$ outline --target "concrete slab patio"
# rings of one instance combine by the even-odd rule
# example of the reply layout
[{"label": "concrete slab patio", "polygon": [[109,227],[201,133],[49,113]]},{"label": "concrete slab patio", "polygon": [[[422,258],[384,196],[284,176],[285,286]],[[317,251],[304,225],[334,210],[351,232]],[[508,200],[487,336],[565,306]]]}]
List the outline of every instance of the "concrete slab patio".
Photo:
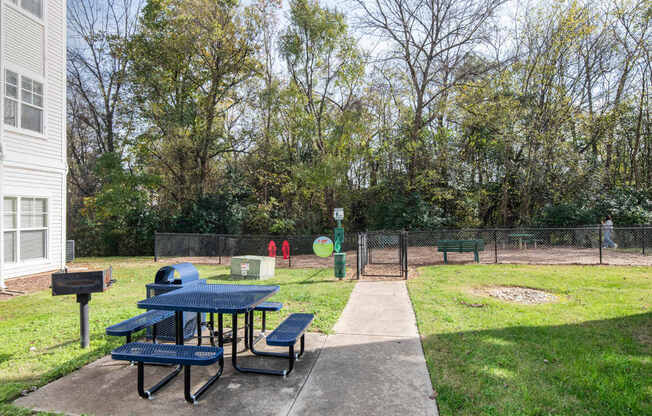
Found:
[{"label": "concrete slab patio", "polygon": [[[271,376],[238,373],[233,369],[230,359],[230,344],[225,350],[225,366],[223,375],[201,398],[198,404],[193,406],[185,402],[183,395],[183,374],[178,376],[154,395],[153,400],[141,399],[137,392],[137,367],[123,362],[113,361],[109,355],[45,386],[30,394],[15,401],[15,405],[42,411],[59,412],[70,415],[86,414],[91,415],[191,415],[195,416],[214,415],[286,415],[309,374],[326,339],[326,335],[309,333],[306,337],[306,352],[291,374],[286,378]],[[264,368],[282,368],[288,361],[250,356],[249,352],[238,359],[242,365]],[[150,386],[170,372],[171,367],[145,366],[145,386]],[[216,370],[216,366],[201,367],[196,365],[192,371],[192,381],[195,386],[203,384]],[[259,349],[272,350],[263,347],[264,341],[258,344]],[[275,350],[287,352],[286,348]]]},{"label": "concrete slab patio", "polygon": [[[196,406],[190,405],[183,400],[183,377],[179,376],[156,394],[153,400],[140,399],[136,390],[136,367],[105,357],[45,386],[13,403],[18,406],[73,415],[149,415],[154,414],[177,415],[348,415],[437,415],[436,407],[412,308],[404,282],[358,282],[336,327],[334,335],[307,334],[305,355],[288,378],[237,373],[231,365],[228,345],[224,373],[219,381],[205,394]],[[286,361],[246,355],[242,359],[243,365],[267,368],[282,368]],[[148,387],[171,370],[167,367],[147,366],[145,373],[145,382]],[[215,370],[214,366],[193,368],[193,382],[196,386],[204,382]]]}]

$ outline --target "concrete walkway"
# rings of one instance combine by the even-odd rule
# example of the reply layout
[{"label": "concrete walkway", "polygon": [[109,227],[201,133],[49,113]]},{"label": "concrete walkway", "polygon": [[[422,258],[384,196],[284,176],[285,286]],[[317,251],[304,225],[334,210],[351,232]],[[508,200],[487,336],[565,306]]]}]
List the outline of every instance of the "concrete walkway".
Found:
[{"label": "concrete walkway", "polygon": [[[73,415],[149,415],[153,414],[202,416],[215,415],[297,416],[302,415],[426,415],[437,415],[435,401],[429,398],[433,392],[428,375],[411,305],[404,282],[358,282],[336,326],[334,335],[307,334],[306,353],[288,378],[236,373],[230,363],[228,348],[224,374],[195,407],[183,401],[183,377],[178,377],[156,394],[153,400],[143,400],[136,394],[136,367],[104,357],[15,401],[18,406]],[[283,367],[286,361],[243,355],[244,364],[264,368]],[[148,366],[146,370],[146,385],[169,373],[170,368]],[[193,383],[203,382],[215,371],[214,366],[193,368]]]},{"label": "concrete walkway", "polygon": [[335,328],[335,334],[328,337],[313,370],[290,410],[290,416],[309,415],[408,415],[437,415],[436,402],[431,398],[433,391],[427,369],[412,307],[404,282],[358,282]]}]

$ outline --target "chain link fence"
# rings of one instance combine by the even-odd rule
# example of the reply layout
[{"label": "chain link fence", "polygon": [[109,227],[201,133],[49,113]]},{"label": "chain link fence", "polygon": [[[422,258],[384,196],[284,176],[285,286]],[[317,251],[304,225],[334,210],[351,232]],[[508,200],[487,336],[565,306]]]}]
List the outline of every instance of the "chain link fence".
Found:
[{"label": "chain link fence", "polygon": [[[652,241],[652,226],[624,227],[614,227],[610,229],[600,226],[588,226],[571,228],[518,228],[470,229],[443,229],[423,231],[413,231],[409,233],[408,247],[409,265],[422,265],[443,263],[443,255],[437,251],[438,241],[445,240],[484,240],[484,251],[479,253],[480,263],[549,264],[611,264],[634,265],[652,265],[650,245]],[[454,262],[467,262],[474,257],[466,253],[450,253],[449,257]]]},{"label": "chain link fence", "polygon": [[[581,264],[652,265],[652,226],[620,227],[607,228],[596,225],[583,227],[563,228],[536,228],[442,229],[414,231],[376,231],[345,234],[343,249],[347,254],[347,267],[355,277],[381,275],[400,277],[407,276],[407,267],[443,264],[443,253],[438,250],[438,242],[442,240],[483,240],[485,249],[478,253],[479,263],[532,264]],[[319,235],[305,235],[301,236],[156,233],[155,238],[155,259],[169,258],[228,265],[231,257],[243,255],[268,255],[269,242],[273,240],[277,248],[277,267],[333,267],[332,258],[319,258],[313,254],[312,243]],[[475,260],[472,252],[448,252],[449,263],[470,263]],[[290,248],[287,258],[283,258],[282,247],[284,241],[288,241]]]},{"label": "chain link fence", "polygon": [[376,231],[370,232],[358,233],[357,268],[355,277],[360,278],[361,276],[372,277],[388,277],[407,278],[407,251],[408,233],[405,231]]},{"label": "chain link fence", "polygon": [[[200,258],[209,263],[230,264],[230,258],[236,256],[251,255],[268,256],[270,242],[274,242],[279,260],[284,260],[288,267],[299,267],[306,264],[306,259],[297,259],[302,256],[313,255],[313,242],[319,235],[290,236],[268,235],[245,235],[211,234],[161,233],[155,233],[154,254],[155,260],[162,258]],[[346,235],[342,247],[344,252],[355,251],[357,247],[357,236],[353,234]],[[289,245],[288,259],[284,259],[282,247],[286,240]]]}]

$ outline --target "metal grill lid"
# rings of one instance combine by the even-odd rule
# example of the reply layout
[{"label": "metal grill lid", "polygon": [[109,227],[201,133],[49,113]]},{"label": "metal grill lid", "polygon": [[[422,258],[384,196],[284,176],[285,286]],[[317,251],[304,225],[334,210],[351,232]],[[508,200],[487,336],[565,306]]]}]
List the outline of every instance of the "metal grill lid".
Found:
[{"label": "metal grill lid", "polygon": [[[160,284],[182,284],[197,280],[199,279],[199,274],[195,266],[190,263],[186,262],[173,265],[166,266],[158,270],[155,276],[155,283]],[[177,276],[175,278],[175,271]]]}]

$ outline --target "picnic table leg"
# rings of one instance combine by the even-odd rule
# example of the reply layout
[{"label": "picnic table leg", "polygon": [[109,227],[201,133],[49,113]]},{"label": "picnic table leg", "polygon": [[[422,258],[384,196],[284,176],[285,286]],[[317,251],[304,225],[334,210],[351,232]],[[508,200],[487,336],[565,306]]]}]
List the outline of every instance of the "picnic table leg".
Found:
[{"label": "picnic table leg", "polygon": [[[261,356],[266,356],[270,357],[283,358],[287,359],[290,358],[289,354],[274,352],[257,351],[254,344],[264,337],[254,340],[253,321],[253,310],[250,317],[250,335],[249,333],[250,344],[249,348],[253,354]],[[303,335],[301,339],[303,340]]]},{"label": "picnic table leg", "polygon": [[182,368],[179,364],[174,370],[149,389],[145,390],[144,385],[144,364],[142,361],[138,363],[138,371],[137,380],[138,378],[137,386],[139,395],[144,398],[150,398],[158,390],[178,375]]},{"label": "picnic table leg", "polygon": [[244,322],[243,326],[244,330],[244,340],[245,352],[248,348],[249,346],[249,321],[249,313],[245,311],[244,318]]},{"label": "picnic table leg", "polygon": [[216,381],[219,379],[223,372],[224,362],[223,356],[220,356],[218,370],[216,374],[214,375],[193,394],[191,391],[191,365],[184,365],[184,396],[187,402],[192,404],[196,404],[201,395]]},{"label": "picnic table leg", "polygon": [[220,312],[218,315],[218,345],[219,347],[223,347],[224,343],[223,330],[223,316]]},{"label": "picnic table leg", "polygon": [[287,370],[279,370],[263,369],[247,368],[238,366],[237,359],[238,330],[237,325],[238,325],[237,314],[232,314],[233,320],[233,325],[232,332],[233,330],[232,351],[232,364],[235,369],[240,372],[247,373],[252,373],[268,375],[272,375],[283,376],[287,375]]},{"label": "picnic table leg", "polygon": [[447,253],[445,250],[443,254],[444,256],[444,263],[447,264]]},{"label": "picnic table leg", "polygon": [[212,346],[214,347],[215,345],[214,326],[214,314],[210,312],[209,325],[210,341]]},{"label": "picnic table leg", "polygon": [[201,346],[202,342],[202,326],[201,313],[199,312],[195,315],[197,315],[197,345],[200,346]]},{"label": "picnic table leg", "polygon": [[183,316],[183,312],[181,311],[175,311],[175,324],[176,340],[176,344],[179,345],[184,345]]}]

